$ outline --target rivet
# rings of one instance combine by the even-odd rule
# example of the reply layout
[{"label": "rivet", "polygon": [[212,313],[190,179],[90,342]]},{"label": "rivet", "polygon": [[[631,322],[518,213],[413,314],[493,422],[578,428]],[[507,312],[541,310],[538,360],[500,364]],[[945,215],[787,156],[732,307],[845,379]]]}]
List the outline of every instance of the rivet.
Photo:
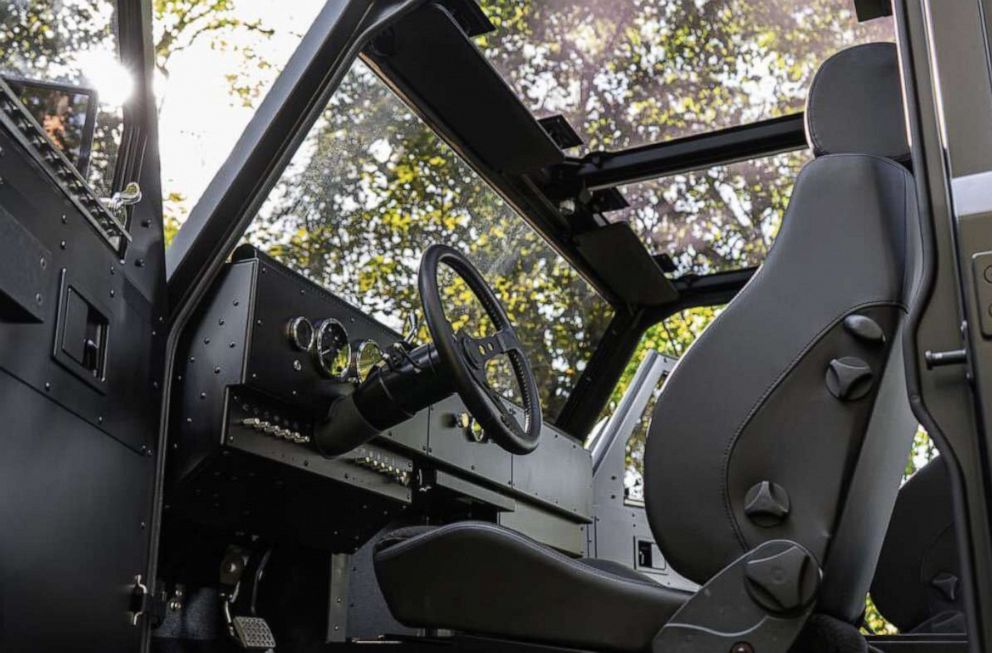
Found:
[{"label": "rivet", "polygon": [[145,263],[143,259],[136,259],[135,262],[135,266],[139,268],[140,268],[144,267]]},{"label": "rivet", "polygon": [[214,369],[214,373],[216,374],[220,374],[221,370],[221,368],[219,367],[215,367]]},{"label": "rivet", "polygon": [[98,416],[97,420],[99,424],[102,424],[104,420],[104,419],[102,416]]},{"label": "rivet", "polygon": [[110,296],[113,297],[114,297],[116,293],[114,289],[110,289]]},{"label": "rivet", "polygon": [[39,264],[42,269],[46,269],[47,267],[47,260],[43,257],[39,259]]},{"label": "rivet", "polygon": [[222,318],[221,317],[218,321],[218,324],[222,326],[223,325],[225,324],[225,320]]},{"label": "rivet", "polygon": [[60,241],[60,248],[64,250],[67,246],[67,242],[65,240],[61,240],[63,241]]},{"label": "rivet", "polygon": [[50,391],[51,387],[51,383],[49,382],[45,382],[44,385],[44,387],[46,391]]},{"label": "rivet", "polygon": [[43,296],[39,293],[35,295],[35,298],[36,304],[41,305],[43,302]]}]

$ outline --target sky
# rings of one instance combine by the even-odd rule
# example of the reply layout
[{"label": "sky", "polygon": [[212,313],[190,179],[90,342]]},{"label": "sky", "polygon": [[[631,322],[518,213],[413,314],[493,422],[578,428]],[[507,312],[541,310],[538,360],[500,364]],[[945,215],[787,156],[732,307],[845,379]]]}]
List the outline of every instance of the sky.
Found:
[{"label": "sky", "polygon": [[[231,96],[227,75],[238,71],[243,61],[242,54],[230,48],[220,48],[212,38],[200,38],[188,49],[175,53],[168,63],[169,76],[158,75],[155,80],[155,89],[160,109],[160,150],[164,192],[180,192],[187,198],[183,204],[184,214],[190,209],[233,147],[254,112],[252,108],[242,106],[239,99]],[[268,0],[238,0],[238,15],[245,20],[259,19],[275,32],[270,38],[257,34],[239,35],[234,40],[235,45],[253,48],[272,64],[272,68],[252,70],[248,73],[264,81],[264,90],[268,90],[278,71],[289,59],[305,32],[323,4],[323,0],[295,0],[285,3]]]}]

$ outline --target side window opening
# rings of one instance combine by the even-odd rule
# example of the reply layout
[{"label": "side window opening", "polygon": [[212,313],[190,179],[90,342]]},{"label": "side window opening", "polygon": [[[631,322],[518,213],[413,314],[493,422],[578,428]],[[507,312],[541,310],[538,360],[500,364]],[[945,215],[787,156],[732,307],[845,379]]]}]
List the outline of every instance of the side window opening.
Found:
[{"label": "side window opening", "polygon": [[[673,360],[678,359],[721,311],[723,307],[699,307],[684,310],[651,327],[643,336],[602,414],[591,439],[602,429],[619,406],[641,364],[649,352],[656,352]],[[628,501],[643,502],[643,459],[644,447],[656,401],[663,388],[664,380],[654,390],[639,420],[627,439],[626,448],[626,466],[624,476],[625,497]]]},{"label": "side window opening", "polygon": [[120,62],[116,29],[116,3],[111,0],[40,0],[29,2],[21,1],[7,2],[0,10],[0,76],[10,85],[50,138],[77,167],[98,194],[110,197],[123,125],[123,106],[128,101],[134,85],[132,75]]}]

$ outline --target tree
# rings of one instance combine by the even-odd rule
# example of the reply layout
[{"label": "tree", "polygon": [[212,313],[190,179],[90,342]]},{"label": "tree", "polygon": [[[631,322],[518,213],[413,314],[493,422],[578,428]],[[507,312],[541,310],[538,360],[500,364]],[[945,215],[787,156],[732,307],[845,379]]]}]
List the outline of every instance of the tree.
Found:
[{"label": "tree", "polygon": [[[520,335],[542,389],[542,404],[549,417],[556,414],[611,316],[605,304],[573,270],[497,196],[495,192],[384,86],[365,65],[357,64],[346,77],[249,230],[248,239],[314,280],[347,296],[385,322],[398,327],[404,315],[419,310],[416,278],[421,253],[430,244],[443,241],[467,253],[490,277]],[[493,330],[463,284],[444,284],[449,314],[457,325],[476,332]],[[505,368],[492,380],[510,392]]]}]

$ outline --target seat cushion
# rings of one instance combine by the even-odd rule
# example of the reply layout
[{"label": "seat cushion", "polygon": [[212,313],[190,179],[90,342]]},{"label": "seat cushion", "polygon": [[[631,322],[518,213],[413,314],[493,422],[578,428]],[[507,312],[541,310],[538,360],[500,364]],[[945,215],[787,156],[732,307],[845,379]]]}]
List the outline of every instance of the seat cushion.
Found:
[{"label": "seat cushion", "polygon": [[691,595],[663,587],[647,577],[627,569],[621,574],[602,561],[575,560],[512,531],[486,522],[461,522],[441,527],[410,527],[389,533],[380,540],[375,557],[375,569],[381,589],[395,618],[409,626],[446,628],[521,640],[550,642],[573,647],[632,651],[645,650],[661,627]]}]

